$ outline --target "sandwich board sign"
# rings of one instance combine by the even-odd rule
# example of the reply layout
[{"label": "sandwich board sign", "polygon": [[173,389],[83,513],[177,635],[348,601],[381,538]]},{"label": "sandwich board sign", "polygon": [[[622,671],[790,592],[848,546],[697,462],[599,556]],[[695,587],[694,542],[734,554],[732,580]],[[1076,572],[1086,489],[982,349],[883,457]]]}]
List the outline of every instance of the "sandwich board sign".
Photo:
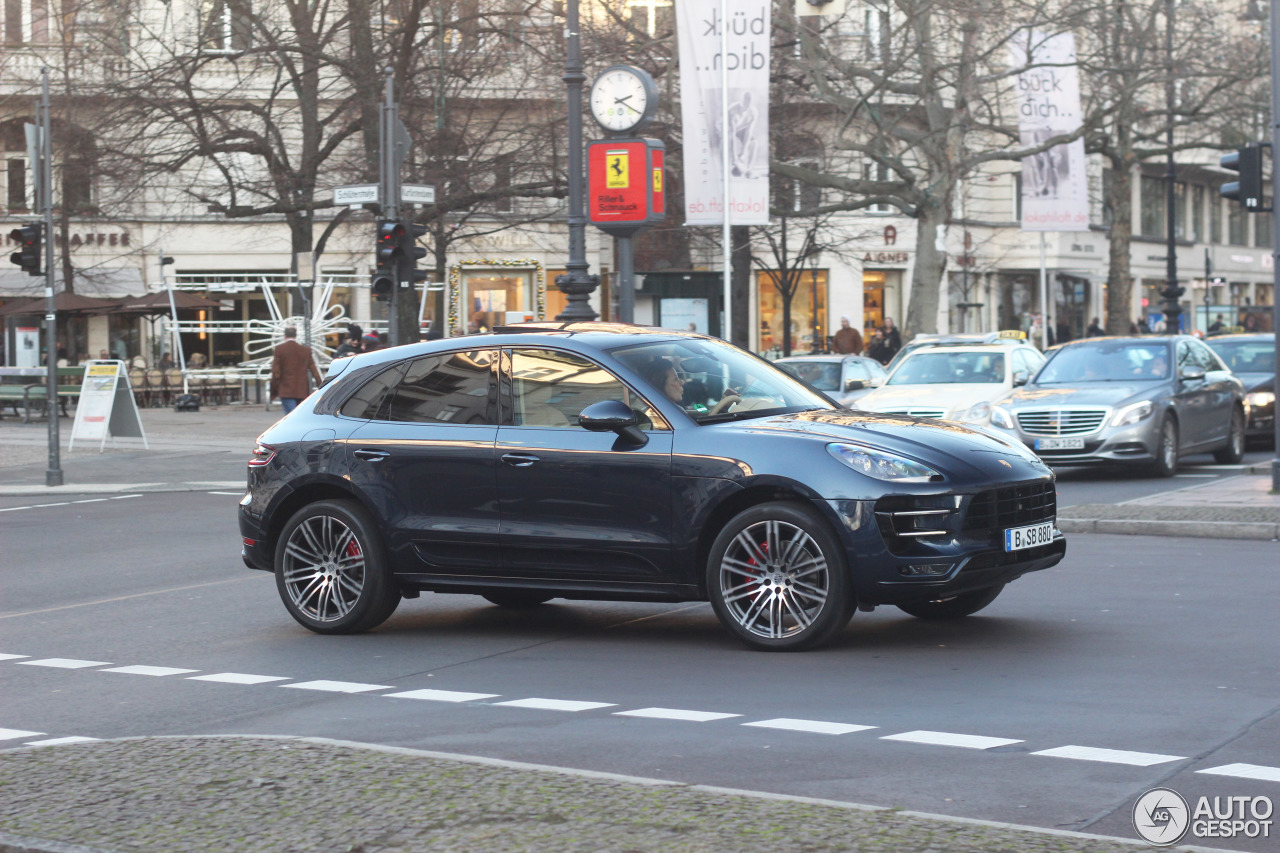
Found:
[{"label": "sandwich board sign", "polygon": [[92,360],[86,366],[70,440],[69,449],[73,448],[76,439],[99,440],[101,453],[108,437],[138,437],[143,439],[144,447],[149,448],[123,361],[116,360]]}]

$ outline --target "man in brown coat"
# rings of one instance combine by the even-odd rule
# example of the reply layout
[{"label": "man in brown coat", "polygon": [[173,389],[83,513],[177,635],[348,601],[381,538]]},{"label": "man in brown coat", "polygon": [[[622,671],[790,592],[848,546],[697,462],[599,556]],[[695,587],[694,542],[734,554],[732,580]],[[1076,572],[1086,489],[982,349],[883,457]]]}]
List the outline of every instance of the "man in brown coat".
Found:
[{"label": "man in brown coat", "polygon": [[863,348],[863,342],[862,337],[858,330],[850,325],[849,317],[843,315],[840,319],[842,327],[834,334],[833,347],[836,353],[860,355]]},{"label": "man in brown coat", "polygon": [[271,396],[280,398],[282,412],[287,415],[310,393],[308,374],[314,378],[317,385],[321,383],[322,377],[314,361],[311,349],[296,341],[296,327],[289,326],[284,329],[285,340],[275,348],[272,364],[272,383]]}]

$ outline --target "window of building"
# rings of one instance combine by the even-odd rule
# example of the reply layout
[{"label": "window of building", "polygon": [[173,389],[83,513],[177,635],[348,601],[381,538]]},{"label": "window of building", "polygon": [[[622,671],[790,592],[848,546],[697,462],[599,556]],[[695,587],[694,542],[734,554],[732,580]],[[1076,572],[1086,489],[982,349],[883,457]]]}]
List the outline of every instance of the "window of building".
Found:
[{"label": "window of building", "polygon": [[1228,204],[1227,241],[1230,245],[1244,246],[1248,243],[1246,214],[1241,206],[1235,203]]},{"label": "window of building", "polygon": [[[822,188],[774,172],[771,176],[771,184],[773,195],[773,207],[778,215],[798,214],[814,210],[820,206],[822,201]],[[807,169],[817,171],[821,170],[822,150],[819,141],[807,135],[797,135],[778,140],[776,154],[779,160]]]},{"label": "window of building", "polygon": [[[1272,213],[1262,212],[1253,215],[1254,237],[1254,245],[1263,248],[1273,248],[1273,232]],[[1268,198],[1264,202],[1266,206],[1271,206],[1271,202]]]},{"label": "window of building", "polygon": [[1188,196],[1187,185],[1183,182],[1174,182],[1174,233],[1176,239],[1185,239],[1187,234],[1187,200]]},{"label": "window of building", "polygon": [[1191,239],[1195,242],[1205,242],[1206,238],[1205,221],[1206,187],[1200,184],[1192,186],[1190,211],[1191,221]]},{"label": "window of building", "polygon": [[[828,326],[827,305],[827,270],[804,269],[790,273],[796,278],[794,291],[790,304],[791,351],[824,351]],[[776,271],[758,271],[757,275],[760,327],[760,350],[784,350],[784,320],[783,313],[784,299],[777,285],[777,277],[784,274]]]},{"label": "window of building", "polygon": [[248,49],[252,43],[252,29],[253,25],[250,0],[203,0],[203,38],[205,51],[223,53],[239,52]]},{"label": "window of building", "polygon": [[[885,164],[872,160],[864,160],[863,167],[863,181],[889,182],[890,178],[890,171]],[[867,211],[871,213],[890,213],[894,210],[893,206],[885,203],[879,203],[868,206]]]},{"label": "window of building", "polygon": [[1142,236],[1151,237],[1164,237],[1167,233],[1167,225],[1166,186],[1163,178],[1143,175],[1140,179],[1140,214],[1139,231]]},{"label": "window of building", "polygon": [[654,39],[670,36],[674,30],[674,11],[673,0],[627,0],[630,27]]},{"label": "window of building", "polygon": [[1215,191],[1208,197],[1209,243],[1219,244],[1223,243],[1223,231],[1222,200]]}]

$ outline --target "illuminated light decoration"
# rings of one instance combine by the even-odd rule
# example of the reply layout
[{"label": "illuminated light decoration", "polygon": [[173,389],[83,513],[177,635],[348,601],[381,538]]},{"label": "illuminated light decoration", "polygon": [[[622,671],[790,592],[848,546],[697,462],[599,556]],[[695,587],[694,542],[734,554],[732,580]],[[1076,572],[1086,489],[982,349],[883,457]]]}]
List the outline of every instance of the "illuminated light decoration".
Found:
[{"label": "illuminated light decoration", "polygon": [[539,261],[532,259],[476,259],[459,261],[450,268],[448,284],[448,304],[445,337],[451,337],[463,334],[463,328],[459,321],[460,283],[460,273],[464,267],[495,267],[532,269],[534,273],[535,319],[540,320],[545,319],[545,283],[544,268]]}]

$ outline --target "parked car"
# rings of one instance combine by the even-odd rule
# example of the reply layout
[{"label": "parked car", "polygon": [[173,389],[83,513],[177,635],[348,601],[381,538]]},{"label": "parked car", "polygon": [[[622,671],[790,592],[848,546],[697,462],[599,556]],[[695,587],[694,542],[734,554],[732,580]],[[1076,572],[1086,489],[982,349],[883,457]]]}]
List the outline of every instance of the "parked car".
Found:
[{"label": "parked car", "polygon": [[895,367],[883,385],[859,400],[856,405],[861,410],[934,418],[983,425],[989,423],[991,405],[1014,388],[1026,383],[1046,360],[1037,349],[1024,343],[1018,342],[1012,345],[943,343],[913,351]]},{"label": "parked car", "polygon": [[725,627],[753,649],[788,650],[817,646],[841,630],[855,610],[890,604],[922,619],[962,617],[988,606],[1010,580],[1060,562],[1066,543],[1055,525],[1056,493],[1053,472],[1019,443],[955,425],[843,411],[768,362],[717,339],[681,332],[589,323],[526,325],[352,356],[326,384],[261,436],[248,464],[248,490],[238,509],[244,563],[274,573],[283,604],[298,623],[321,634],[373,629],[391,615],[401,598],[431,592],[477,594],[505,608],[536,606],[553,598],[661,601],[709,600]]},{"label": "parked car", "polygon": [[1171,476],[1177,471],[1180,457],[1188,453],[1212,451],[1220,463],[1239,463],[1243,457],[1245,421],[1244,385],[1209,347],[1190,336],[1142,336],[1138,337],[1096,337],[1066,343],[1053,353],[1031,382],[1015,390],[992,407],[990,425],[1020,440],[1054,465],[1143,465],[1159,476]]},{"label": "parked car", "polygon": [[1205,342],[1242,381],[1245,387],[1246,437],[1274,441],[1276,374],[1275,333],[1212,336]]},{"label": "parked car", "polygon": [[831,398],[843,407],[847,407],[883,383],[887,375],[885,368],[877,361],[865,356],[830,354],[781,358],[773,362],[775,366]]},{"label": "parked car", "polygon": [[928,334],[917,335],[900,349],[885,367],[890,372],[909,354],[923,348],[942,345],[971,344],[991,344],[1003,346],[1013,346],[1027,343],[1027,336],[1025,332],[1016,329],[981,333]]}]

